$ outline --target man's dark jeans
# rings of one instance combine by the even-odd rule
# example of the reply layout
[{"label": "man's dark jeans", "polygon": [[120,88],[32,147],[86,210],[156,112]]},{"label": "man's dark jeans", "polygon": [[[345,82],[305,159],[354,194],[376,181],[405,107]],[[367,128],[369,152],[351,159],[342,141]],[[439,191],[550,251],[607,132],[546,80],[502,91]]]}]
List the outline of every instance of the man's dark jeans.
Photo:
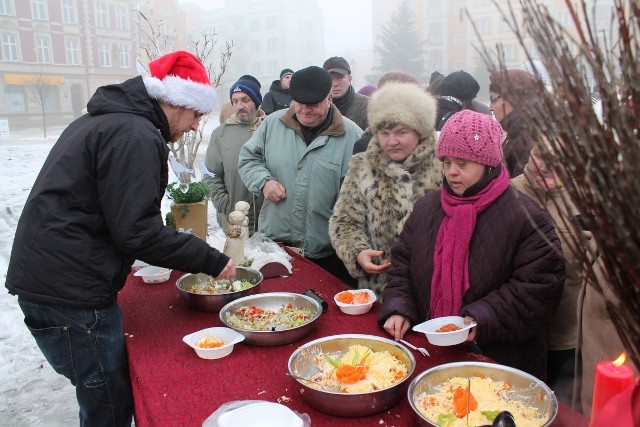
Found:
[{"label": "man's dark jeans", "polygon": [[103,309],[87,309],[50,305],[19,299],[20,306],[25,316],[25,323],[34,337],[40,349],[56,372],[67,377],[76,388],[76,394],[80,409],[80,425],[90,427],[118,427],[131,425],[133,409],[133,401],[127,361],[121,311],[117,305]]}]

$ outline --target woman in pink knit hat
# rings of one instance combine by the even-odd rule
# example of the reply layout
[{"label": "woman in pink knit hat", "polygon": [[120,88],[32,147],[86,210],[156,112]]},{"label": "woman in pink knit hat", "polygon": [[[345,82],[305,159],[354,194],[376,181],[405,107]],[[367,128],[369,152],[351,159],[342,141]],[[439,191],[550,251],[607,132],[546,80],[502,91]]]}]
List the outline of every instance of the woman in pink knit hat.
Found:
[{"label": "woman in pink knit hat", "polygon": [[396,340],[401,339],[413,325],[432,318],[455,315],[463,316],[467,324],[474,320],[478,325],[470,332],[467,344],[498,362],[527,372],[543,380],[546,376],[546,352],[545,324],[556,309],[562,292],[565,272],[560,244],[550,217],[534,202],[511,188],[508,174],[502,160],[502,128],[491,116],[467,110],[452,115],[443,128],[438,143],[437,155],[443,164],[445,178],[442,189],[425,195],[416,204],[391,252],[391,266],[388,271],[378,323]]}]

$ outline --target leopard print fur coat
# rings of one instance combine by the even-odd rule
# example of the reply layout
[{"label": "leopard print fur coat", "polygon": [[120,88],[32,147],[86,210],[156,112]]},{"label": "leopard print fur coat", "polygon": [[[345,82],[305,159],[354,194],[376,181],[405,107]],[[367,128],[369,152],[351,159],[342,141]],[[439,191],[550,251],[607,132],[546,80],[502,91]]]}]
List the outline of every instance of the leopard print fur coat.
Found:
[{"label": "leopard print fur coat", "polygon": [[436,153],[435,132],[419,142],[415,149],[402,163],[391,160],[382,149],[375,133],[366,151],[353,156],[332,215],[329,224],[329,232],[332,245],[352,276],[358,280],[358,287],[372,289],[380,297],[386,281],[386,274],[368,276],[356,261],[357,255],[364,249],[383,250],[385,259],[389,259],[391,249],[411,212],[416,201],[425,194],[441,187],[442,181],[442,167]]}]

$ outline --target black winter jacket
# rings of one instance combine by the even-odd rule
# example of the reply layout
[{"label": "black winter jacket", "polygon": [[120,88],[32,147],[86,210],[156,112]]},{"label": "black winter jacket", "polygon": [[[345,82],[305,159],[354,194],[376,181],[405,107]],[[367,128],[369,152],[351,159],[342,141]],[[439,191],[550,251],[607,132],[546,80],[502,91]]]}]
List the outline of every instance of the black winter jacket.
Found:
[{"label": "black winter jacket", "polygon": [[289,94],[289,90],[283,88],[280,80],[274,80],[271,85],[268,93],[264,96],[262,104],[260,108],[268,115],[278,110],[284,109],[289,107],[291,102],[291,98]]},{"label": "black winter jacket", "polygon": [[107,307],[115,303],[117,293],[123,286],[134,260],[139,259],[151,264],[187,271],[218,275],[229,259],[200,239],[164,226],[160,208],[168,178],[168,151],[169,126],[165,115],[157,102],[148,96],[141,76],[119,84],[100,87],[88,103],[88,113],[70,124],[53,147],[34,184],[18,223],[7,274],[6,285],[10,292],[26,299],[56,305],[91,308]]}]

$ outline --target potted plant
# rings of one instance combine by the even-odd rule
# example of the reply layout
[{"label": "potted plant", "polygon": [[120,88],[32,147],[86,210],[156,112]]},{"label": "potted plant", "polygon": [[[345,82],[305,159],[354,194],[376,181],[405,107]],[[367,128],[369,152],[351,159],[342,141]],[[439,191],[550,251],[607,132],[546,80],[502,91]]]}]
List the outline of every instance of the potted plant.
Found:
[{"label": "potted plant", "polygon": [[171,208],[171,212],[176,229],[191,230],[191,234],[195,235],[206,241],[207,231],[207,214],[208,198],[211,192],[210,188],[206,183],[200,182],[193,182],[188,184],[173,182],[168,185],[166,190],[167,196],[172,201]]}]

